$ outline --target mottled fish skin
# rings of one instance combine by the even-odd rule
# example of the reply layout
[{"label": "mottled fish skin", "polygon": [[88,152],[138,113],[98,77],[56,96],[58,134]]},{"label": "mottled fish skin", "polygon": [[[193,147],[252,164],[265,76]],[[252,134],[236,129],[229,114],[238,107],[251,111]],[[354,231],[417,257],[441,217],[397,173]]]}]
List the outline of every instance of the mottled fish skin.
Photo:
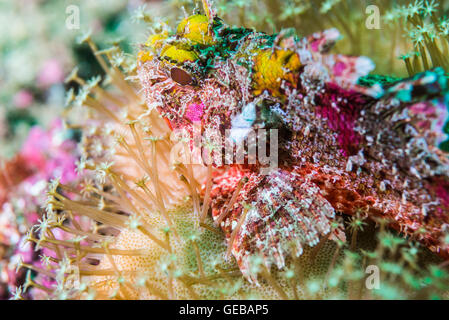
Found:
[{"label": "mottled fish skin", "polygon": [[[256,254],[262,256],[266,266],[284,268],[287,255],[301,255],[304,246],[314,247],[324,236],[344,241],[344,233],[337,219],[337,213],[383,218],[403,235],[417,240],[444,257],[449,257],[449,246],[445,240],[449,217],[449,162],[447,153],[437,147],[447,145],[448,92],[446,75],[438,68],[392,84],[363,87],[356,82],[374,68],[369,59],[327,53],[340,35],[334,28],[302,39],[291,36],[271,36],[243,29],[227,28],[219,18],[210,19],[195,17],[182,23],[200,23],[173,36],[166,46],[176,46],[177,40],[183,43],[182,51],[171,53],[171,59],[164,58],[164,44],[153,53],[154,57],[139,60],[139,75],[148,101],[154,103],[174,130],[183,129],[192,134],[195,125],[200,125],[206,135],[209,128],[223,133],[240,122],[236,120],[252,104],[255,116],[248,121],[250,128],[279,129],[279,166],[266,175],[260,174],[260,164],[219,166],[215,169],[211,194],[212,215],[223,230],[243,274],[252,281],[250,258]],[[184,74],[182,79],[173,79],[173,68],[181,68],[195,80],[189,81]],[[212,59],[206,53],[215,50],[217,56]],[[186,30],[201,30],[203,37]],[[214,67],[204,67],[205,60]],[[196,41],[186,48],[188,41]],[[238,41],[228,41],[232,36]]]}]

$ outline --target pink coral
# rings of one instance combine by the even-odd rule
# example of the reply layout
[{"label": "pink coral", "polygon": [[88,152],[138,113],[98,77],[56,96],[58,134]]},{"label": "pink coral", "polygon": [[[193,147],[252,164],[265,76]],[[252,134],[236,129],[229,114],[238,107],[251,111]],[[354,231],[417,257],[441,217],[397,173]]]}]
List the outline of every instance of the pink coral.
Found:
[{"label": "pink coral", "polygon": [[[64,129],[60,120],[55,120],[48,131],[36,126],[32,128],[19,154],[4,165],[0,175],[0,248],[8,248],[7,254],[3,255],[0,251],[1,268],[0,273],[0,291],[7,286],[12,293],[13,288],[23,284],[25,273],[24,269],[17,273],[15,268],[21,262],[38,267],[43,267],[38,255],[31,243],[25,244],[27,229],[37,222],[41,215],[42,205],[45,199],[43,192],[50,179],[59,178],[67,184],[76,178],[75,167],[75,162],[77,155],[75,142],[64,135]],[[7,298],[8,292],[0,292],[0,298]],[[39,290],[32,289],[30,295],[39,294]],[[47,281],[44,276],[39,275],[43,282]],[[19,216],[24,218],[18,223]]]},{"label": "pink coral", "polygon": [[20,153],[27,163],[29,167],[35,170],[34,178],[48,179],[55,178],[60,178],[62,183],[73,180],[76,176],[75,167],[75,159],[73,153],[75,146],[73,141],[64,139],[61,120],[56,120],[52,123],[49,131],[45,131],[41,128],[36,126],[31,129],[27,139],[24,144]]},{"label": "pink coral", "polygon": [[37,80],[39,85],[42,86],[48,86],[53,84],[62,82],[64,78],[64,72],[61,63],[56,59],[50,59],[45,62],[42,67]]}]

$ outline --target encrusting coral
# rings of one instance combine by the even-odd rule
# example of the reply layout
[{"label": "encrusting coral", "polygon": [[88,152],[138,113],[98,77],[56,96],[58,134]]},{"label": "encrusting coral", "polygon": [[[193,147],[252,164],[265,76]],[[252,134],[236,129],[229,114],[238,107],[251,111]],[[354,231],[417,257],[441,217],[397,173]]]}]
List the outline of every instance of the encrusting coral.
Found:
[{"label": "encrusting coral", "polygon": [[[449,241],[447,236],[449,163],[446,153],[437,147],[447,145],[447,79],[442,69],[430,70],[407,79],[388,81],[387,77],[371,78],[367,75],[374,67],[369,59],[328,53],[340,34],[334,28],[302,39],[286,31],[273,35],[227,26],[216,14],[208,1],[203,1],[205,12],[185,17],[174,33],[166,26],[142,45],[137,61],[120,53],[117,47],[99,51],[88,35],[83,39],[91,47],[114,89],[104,89],[98,77],[86,82],[74,72],[66,79],[80,84],[78,95],[69,92],[70,114],[85,113],[86,117],[67,125],[83,129],[82,154],[77,167],[86,180],[80,185],[64,184],[56,179],[49,190],[45,218],[29,233],[28,240],[36,243],[36,247],[54,250],[44,267],[25,266],[55,281],[50,288],[30,278],[25,285],[42,289],[52,298],[182,299],[231,298],[371,298],[372,292],[362,289],[363,275],[358,270],[369,263],[378,265],[387,275],[384,288],[376,293],[382,298],[403,297],[408,288],[415,288],[414,296],[445,296],[447,290],[445,264],[428,266],[433,252],[447,259]],[[239,143],[261,128],[278,134],[261,143],[266,149],[277,152],[277,165],[267,169],[260,156],[253,160],[249,151],[244,157],[245,163],[229,164],[221,152],[229,141]],[[198,142],[191,138],[198,129],[201,163],[193,162],[191,156]],[[396,229],[403,237],[393,236],[386,228]],[[373,232],[373,221],[382,226],[379,232]],[[370,230],[370,237],[363,233],[364,226]]]}]

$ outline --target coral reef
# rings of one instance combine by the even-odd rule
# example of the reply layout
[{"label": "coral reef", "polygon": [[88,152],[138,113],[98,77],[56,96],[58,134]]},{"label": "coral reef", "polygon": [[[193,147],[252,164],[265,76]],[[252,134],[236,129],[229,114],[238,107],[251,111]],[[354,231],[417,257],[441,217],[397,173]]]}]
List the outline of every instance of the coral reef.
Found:
[{"label": "coral reef", "polygon": [[[447,63],[443,57],[447,46],[443,21],[434,14],[440,6],[433,1],[418,1],[405,7],[397,6],[389,15],[402,15],[404,25],[418,29],[423,39],[413,43],[420,56],[405,57],[404,73],[393,76],[370,75],[376,65],[367,57],[333,53],[339,48],[340,32],[316,16],[327,15],[352,42],[352,53],[363,54],[356,22],[349,27],[341,15],[348,3],[337,1],[292,1],[266,12],[276,15],[268,26],[284,21],[295,22],[294,16],[313,9],[315,25],[309,21],[300,22],[302,35],[284,29],[274,33],[253,30],[242,21],[239,28],[225,22],[229,9],[236,5],[250,22],[270,23],[270,19],[251,20],[243,4],[214,5],[208,0],[202,0],[203,11],[196,8],[191,15],[186,14],[175,28],[140,9],[136,15],[151,25],[153,32],[135,56],[124,53],[117,42],[99,49],[88,32],[80,40],[91,49],[104,74],[85,81],[76,68],[66,79],[68,90],[64,126],[81,132],[76,178],[72,173],[73,150],[52,150],[50,160],[32,148],[38,145],[48,148],[43,132],[33,131],[18,157],[8,163],[0,178],[0,191],[7,208],[11,198],[25,198],[18,190],[12,195],[5,192],[6,186],[21,187],[34,174],[42,181],[50,180],[44,213],[24,238],[42,256],[17,261],[17,270],[29,269],[22,285],[18,284],[14,298],[55,299],[365,299],[448,299],[449,275],[447,271],[449,190]],[[381,285],[373,289],[365,285],[366,270],[373,267],[382,271]],[[32,162],[38,169],[10,179],[10,171]],[[350,13],[348,20],[364,21]]]}]

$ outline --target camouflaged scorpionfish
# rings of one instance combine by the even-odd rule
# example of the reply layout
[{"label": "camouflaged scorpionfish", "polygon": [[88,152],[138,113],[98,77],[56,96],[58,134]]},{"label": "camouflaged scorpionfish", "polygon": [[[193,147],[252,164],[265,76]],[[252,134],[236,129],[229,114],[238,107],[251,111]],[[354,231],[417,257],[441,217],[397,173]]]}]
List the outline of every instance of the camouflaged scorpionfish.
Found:
[{"label": "camouflaged scorpionfish", "polygon": [[214,220],[225,232],[230,250],[235,257],[243,274],[251,280],[250,257],[255,254],[262,255],[267,268],[274,264],[282,268],[288,255],[301,255],[304,246],[314,246],[324,237],[344,240],[343,228],[336,223],[336,213],[383,218],[403,235],[418,240],[433,251],[447,258],[449,247],[443,238],[447,231],[449,216],[449,164],[445,134],[448,130],[448,98],[447,79],[442,69],[431,70],[408,79],[386,82],[382,77],[372,86],[367,85],[373,65],[368,58],[330,54],[329,50],[339,37],[338,31],[333,29],[301,39],[287,32],[271,35],[242,28],[229,27],[209,9],[207,15],[198,14],[185,18],[174,33],[164,32],[151,36],[139,55],[139,74],[148,104],[157,107],[173,129],[194,130],[194,125],[200,123],[204,135],[210,129],[219,130],[225,137],[225,130],[230,130],[233,138],[244,139],[250,128],[278,129],[278,166],[267,175],[260,173],[261,164],[214,165],[212,178],[205,182],[204,202],[210,203]]}]

